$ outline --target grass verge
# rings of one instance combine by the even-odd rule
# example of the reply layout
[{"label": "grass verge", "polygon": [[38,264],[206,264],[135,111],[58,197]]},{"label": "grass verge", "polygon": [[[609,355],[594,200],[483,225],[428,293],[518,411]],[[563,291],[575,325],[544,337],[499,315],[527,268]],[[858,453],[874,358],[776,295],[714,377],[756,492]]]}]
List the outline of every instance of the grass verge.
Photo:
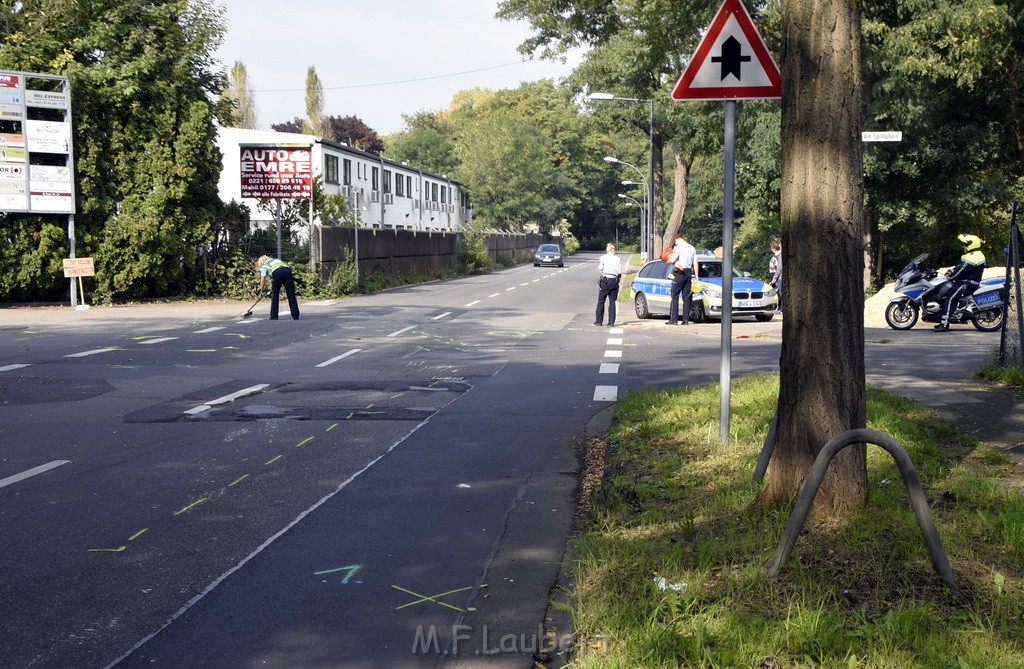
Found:
[{"label": "grass verge", "polygon": [[732,387],[732,435],[728,444],[718,443],[718,386],[630,394],[619,403],[607,446],[603,482],[584,502],[589,506],[578,541],[572,609],[578,644],[573,667],[872,667],[1024,667],[1024,480],[1011,463],[917,404],[873,388],[869,393],[869,427],[888,433],[907,448],[932,502],[932,510],[962,594],[952,596],[934,573],[895,464],[881,448],[869,446],[870,502],[860,515],[844,522],[809,522],[784,570],[773,580],[765,572],[788,519],[788,510],[757,509],[751,505],[758,488],[750,480],[776,401],[777,375],[736,378]]}]

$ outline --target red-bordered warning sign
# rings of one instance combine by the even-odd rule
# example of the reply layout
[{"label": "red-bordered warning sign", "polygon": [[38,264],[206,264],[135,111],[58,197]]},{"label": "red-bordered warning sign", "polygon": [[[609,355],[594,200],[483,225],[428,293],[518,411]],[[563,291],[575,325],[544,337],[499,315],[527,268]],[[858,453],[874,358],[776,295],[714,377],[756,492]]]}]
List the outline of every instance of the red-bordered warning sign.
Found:
[{"label": "red-bordered warning sign", "polygon": [[763,99],[781,97],[781,78],[779,70],[741,0],[725,0],[674,89],[672,99],[685,100]]}]

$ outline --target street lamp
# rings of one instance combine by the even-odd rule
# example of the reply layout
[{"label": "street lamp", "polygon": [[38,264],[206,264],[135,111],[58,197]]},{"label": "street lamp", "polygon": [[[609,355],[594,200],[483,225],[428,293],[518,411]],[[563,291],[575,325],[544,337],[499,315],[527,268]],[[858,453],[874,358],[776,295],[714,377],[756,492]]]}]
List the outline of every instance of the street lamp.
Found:
[{"label": "street lamp", "polygon": [[[641,246],[643,242],[645,219],[646,215],[644,206],[639,201],[632,197],[622,193],[618,193],[616,197],[628,200],[630,201],[624,204],[627,206],[632,206],[634,205],[638,207],[640,215],[640,224]],[[616,227],[616,240],[617,238],[617,225]]]},{"label": "street lamp", "polygon": [[[643,173],[637,166],[612,156],[606,156],[603,160],[609,163],[616,163],[628,166],[637,172],[641,177],[645,192],[645,199],[646,207],[642,207],[642,210],[646,209],[646,228],[642,221],[640,234],[641,242],[641,253],[645,260],[651,256],[650,251],[653,247],[653,243],[649,243],[648,240],[652,233],[653,219],[650,204],[651,204],[649,183]],[[637,183],[630,181],[622,181],[623,185]],[[643,256],[644,252],[648,255]]]},{"label": "street lamp", "polygon": [[[654,243],[654,226],[653,213],[655,200],[654,181],[655,148],[654,143],[654,99],[646,99],[619,97],[609,93],[593,92],[588,95],[590,100],[601,101],[623,101],[649,104],[649,134],[650,146],[649,165],[647,185],[648,218],[647,223],[647,233],[641,241],[641,250],[646,243],[649,250],[653,251]],[[605,160],[609,162],[622,162],[617,160],[612,161],[607,156]]]}]

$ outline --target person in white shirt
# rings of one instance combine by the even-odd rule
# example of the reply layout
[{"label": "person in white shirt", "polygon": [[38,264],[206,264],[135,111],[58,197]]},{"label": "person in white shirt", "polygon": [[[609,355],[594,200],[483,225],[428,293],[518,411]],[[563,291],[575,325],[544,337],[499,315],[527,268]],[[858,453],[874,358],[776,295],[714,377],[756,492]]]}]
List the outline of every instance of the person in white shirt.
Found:
[{"label": "person in white shirt", "polygon": [[601,257],[598,264],[599,280],[599,291],[594,324],[596,326],[602,326],[604,321],[605,307],[605,301],[608,300],[608,327],[614,326],[616,318],[616,306],[621,276],[621,262],[616,253],[616,247],[609,243],[606,247],[606,254]]},{"label": "person in white shirt", "polygon": [[669,261],[672,266],[672,277],[671,298],[668,325],[676,325],[680,318],[679,305],[679,298],[682,297],[683,309],[681,316],[682,325],[688,325],[691,307],[692,293],[692,282],[698,279],[698,268],[695,248],[684,240],[680,234],[675,237],[675,245]]}]

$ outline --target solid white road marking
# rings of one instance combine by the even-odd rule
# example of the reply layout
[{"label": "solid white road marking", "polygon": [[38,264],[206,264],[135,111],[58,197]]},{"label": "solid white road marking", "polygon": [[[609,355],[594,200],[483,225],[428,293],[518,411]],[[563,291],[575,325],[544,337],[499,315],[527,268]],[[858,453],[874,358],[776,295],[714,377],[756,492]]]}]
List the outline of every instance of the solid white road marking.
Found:
[{"label": "solid white road marking", "polygon": [[489,294],[488,298],[492,298],[497,296],[501,294],[499,293],[494,293],[490,295]]},{"label": "solid white road marking", "polygon": [[259,384],[235,392],[231,394],[210,401],[204,404],[185,411],[184,413],[192,415],[204,412],[210,409],[214,406],[230,402],[247,395],[253,394],[269,386],[269,384]]},{"label": "solid white road marking", "polygon": [[465,305],[465,307],[469,307],[474,306],[482,301],[480,300],[475,300]]},{"label": "solid white road marking", "polygon": [[510,291],[515,290],[516,287],[515,286],[511,286],[513,287],[505,288],[506,292]]},{"label": "solid white road marking", "polygon": [[620,346],[624,343],[622,338],[609,338],[606,343],[607,346]]},{"label": "solid white road marking", "polygon": [[162,337],[164,338],[159,338],[142,341],[139,342],[140,345],[148,345],[160,343],[173,340],[178,339],[178,337]]},{"label": "solid white road marking", "polygon": [[333,358],[321,363],[315,366],[318,368],[322,368],[330,365],[334,363],[350,356],[360,351],[362,349],[352,349],[343,354],[337,356]]},{"label": "solid white road marking", "polygon": [[604,357],[609,358],[622,358],[622,351],[618,350],[609,350],[605,352]]},{"label": "solid white road marking", "polygon": [[66,355],[62,357],[72,358],[89,356],[105,352],[116,350],[112,348],[103,348],[101,349],[97,349],[71,354]]},{"label": "solid white road marking", "polygon": [[445,312],[441,314],[430,319],[433,320],[438,320],[450,315],[451,315],[452,312]]},{"label": "solid white road marking", "polygon": [[401,334],[413,329],[417,326],[413,325],[402,329],[387,335],[388,338],[392,338],[396,337]]},{"label": "solid white road marking", "polygon": [[602,374],[618,374],[620,365],[616,363],[601,363],[599,373]]},{"label": "solid white road marking", "polygon": [[10,371],[31,366],[31,364],[12,364],[0,368],[0,372]]},{"label": "solid white road marking", "polygon": [[593,401],[617,401],[617,386],[611,386],[597,385],[595,389]]},{"label": "solid white road marking", "polygon": [[71,462],[68,460],[56,460],[48,463],[0,480],[0,488],[13,484]]},{"label": "solid white road marking", "polygon": [[202,330],[195,331],[195,334],[203,334],[225,329],[223,326],[218,326],[214,327],[210,327]]}]

